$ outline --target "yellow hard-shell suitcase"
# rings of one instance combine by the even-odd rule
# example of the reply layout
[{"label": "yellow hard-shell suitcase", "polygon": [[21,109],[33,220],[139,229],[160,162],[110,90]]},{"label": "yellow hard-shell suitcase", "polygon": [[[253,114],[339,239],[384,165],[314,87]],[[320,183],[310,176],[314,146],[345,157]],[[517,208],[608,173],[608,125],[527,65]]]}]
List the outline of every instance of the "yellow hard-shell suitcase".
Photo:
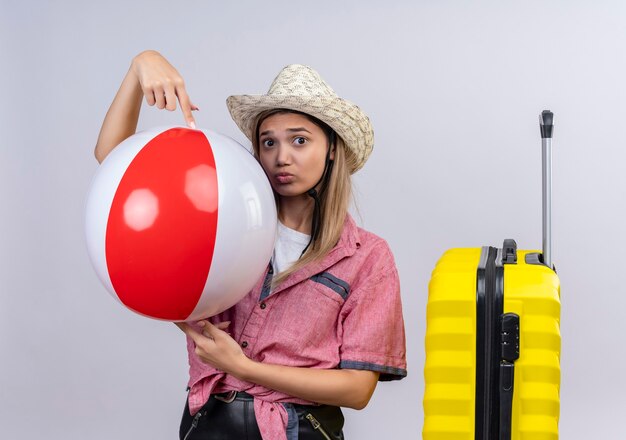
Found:
[{"label": "yellow hard-shell suitcase", "polygon": [[514,240],[505,240],[502,248],[453,249],[446,252],[435,266],[430,283],[427,314],[423,440],[558,440],[560,365],[560,284],[552,265],[550,244],[551,144],[553,117],[552,112],[544,111],[540,117],[543,155],[543,252],[518,250]]}]

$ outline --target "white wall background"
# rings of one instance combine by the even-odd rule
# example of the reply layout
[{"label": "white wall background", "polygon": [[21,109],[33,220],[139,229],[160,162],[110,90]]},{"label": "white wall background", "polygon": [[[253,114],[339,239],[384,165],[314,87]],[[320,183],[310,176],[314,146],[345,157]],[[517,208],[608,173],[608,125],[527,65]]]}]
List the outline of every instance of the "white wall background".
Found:
[{"label": "white wall background", "polygon": [[[348,439],[416,439],[421,436],[425,313],[428,277],[437,258],[447,247],[496,245],[514,236],[521,248],[540,247],[540,144],[537,116],[545,107],[555,111],[554,168],[554,256],[562,281],[562,385],[561,436],[566,439],[622,439],[625,435],[623,322],[626,294],[621,278],[626,243],[622,226],[626,212],[625,89],[626,3],[619,1],[312,1],[103,1],[97,2],[0,0],[0,437],[6,439],[175,439],[185,393],[187,365],[183,335],[172,325],[138,317],[114,302],[99,283],[87,257],[83,237],[83,204],[90,179],[97,167],[93,151],[100,124],[133,56],[145,48],[161,50],[185,77],[192,100],[199,105],[198,124],[244,140],[229,117],[223,100],[231,93],[264,93],[280,68],[294,62],[313,65],[341,95],[358,103],[371,116],[376,132],[376,147],[369,163],[356,177],[357,199],[364,226],[387,239],[394,250],[401,275],[408,344],[409,377],[401,382],[381,384],[364,412],[346,411]],[[182,115],[144,107],[139,128],[183,122]]]}]

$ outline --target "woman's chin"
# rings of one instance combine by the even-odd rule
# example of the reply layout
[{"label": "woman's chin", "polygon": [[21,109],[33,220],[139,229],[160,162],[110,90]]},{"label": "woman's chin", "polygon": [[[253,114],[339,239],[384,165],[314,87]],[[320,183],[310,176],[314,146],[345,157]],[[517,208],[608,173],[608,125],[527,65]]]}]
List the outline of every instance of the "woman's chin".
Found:
[{"label": "woman's chin", "polygon": [[294,186],[288,185],[282,185],[273,188],[275,192],[279,197],[284,198],[290,198],[301,197],[306,196],[306,191],[300,188]]}]

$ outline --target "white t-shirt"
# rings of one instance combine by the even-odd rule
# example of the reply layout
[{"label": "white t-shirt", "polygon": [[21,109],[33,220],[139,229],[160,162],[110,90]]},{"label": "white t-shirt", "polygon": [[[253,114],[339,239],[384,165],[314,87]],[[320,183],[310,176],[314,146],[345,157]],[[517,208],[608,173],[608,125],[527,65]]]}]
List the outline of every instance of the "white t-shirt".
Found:
[{"label": "white t-shirt", "polygon": [[272,261],[273,269],[275,275],[287,269],[299,259],[310,239],[310,235],[288,228],[279,221],[277,231],[277,237],[273,253]]}]

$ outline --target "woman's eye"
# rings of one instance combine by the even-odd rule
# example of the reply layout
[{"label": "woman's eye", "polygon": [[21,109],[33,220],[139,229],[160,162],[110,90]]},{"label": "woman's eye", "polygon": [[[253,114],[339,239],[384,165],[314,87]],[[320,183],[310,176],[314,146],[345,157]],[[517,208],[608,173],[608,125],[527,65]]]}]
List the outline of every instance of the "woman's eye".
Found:
[{"label": "woman's eye", "polygon": [[274,141],[271,139],[267,139],[262,142],[263,146],[268,147],[272,147],[274,145]]},{"label": "woman's eye", "polygon": [[304,145],[306,142],[306,138],[302,137],[297,137],[296,136],[295,141],[298,145]]}]

